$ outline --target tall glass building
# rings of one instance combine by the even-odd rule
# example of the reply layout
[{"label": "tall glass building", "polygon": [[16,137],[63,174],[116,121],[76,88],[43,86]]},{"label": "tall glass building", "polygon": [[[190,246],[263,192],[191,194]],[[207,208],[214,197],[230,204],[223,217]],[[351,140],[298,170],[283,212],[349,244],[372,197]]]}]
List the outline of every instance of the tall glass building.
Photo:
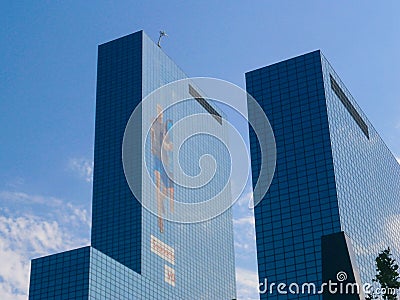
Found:
[{"label": "tall glass building", "polygon": [[[315,51],[246,73],[246,89],[263,108],[272,126],[276,140],[277,154],[276,172],[269,190],[261,202],[255,208],[255,217],[259,279],[261,284],[267,279],[268,283],[314,283],[318,285],[329,279],[336,280],[336,273],[344,270],[353,282],[371,283],[375,273],[375,259],[379,252],[390,246],[395,256],[399,258],[400,230],[400,166],[334,70],[320,51]],[[279,294],[276,289],[261,294],[261,299],[322,299],[322,295],[304,294]],[[253,183],[257,182],[260,168],[258,140],[250,129]],[[340,299],[347,299],[342,295]]]},{"label": "tall glass building", "polygon": [[[140,104],[142,100],[161,86],[187,77],[175,63],[141,31],[98,46],[98,57],[92,221],[91,246],[32,260],[29,299],[236,299],[232,217],[230,208],[216,217],[203,222],[187,223],[169,221],[179,212],[178,199],[186,199],[186,203],[200,203],[214,196],[224,186],[229,185],[230,160],[225,145],[208,136],[199,134],[189,138],[179,147],[173,144],[180,139],[180,133],[172,131],[173,125],[192,114],[212,114],[209,126],[214,126],[224,135],[229,134],[222,120],[225,116],[220,109],[201,96],[201,91],[187,83],[181,91],[170,90],[161,97]],[[179,161],[183,170],[192,177],[199,173],[199,159],[205,154],[211,154],[219,162],[214,176],[206,185],[194,189],[184,184],[175,184],[174,177],[178,177],[178,169],[173,163],[175,150],[179,151]],[[176,93],[187,94],[188,100],[169,106]],[[135,109],[137,113],[128,136],[124,138],[128,121]],[[134,187],[135,195],[131,191],[128,181]],[[134,167],[127,170],[125,163]],[[127,137],[127,147],[122,149]],[[147,129],[141,124],[150,124]]]}]

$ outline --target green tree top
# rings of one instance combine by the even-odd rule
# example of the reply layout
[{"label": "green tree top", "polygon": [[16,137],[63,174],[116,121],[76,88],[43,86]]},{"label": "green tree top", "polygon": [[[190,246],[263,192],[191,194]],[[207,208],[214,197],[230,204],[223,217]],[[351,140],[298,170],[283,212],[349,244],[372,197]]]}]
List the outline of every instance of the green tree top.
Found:
[{"label": "green tree top", "polygon": [[[375,259],[376,263],[376,269],[377,273],[372,281],[379,283],[381,289],[385,289],[385,293],[382,294],[383,299],[388,300],[397,300],[397,290],[400,289],[400,281],[399,267],[396,263],[395,259],[393,259],[389,247],[379,254],[377,258]],[[369,295],[366,299],[380,299],[375,295]]]}]

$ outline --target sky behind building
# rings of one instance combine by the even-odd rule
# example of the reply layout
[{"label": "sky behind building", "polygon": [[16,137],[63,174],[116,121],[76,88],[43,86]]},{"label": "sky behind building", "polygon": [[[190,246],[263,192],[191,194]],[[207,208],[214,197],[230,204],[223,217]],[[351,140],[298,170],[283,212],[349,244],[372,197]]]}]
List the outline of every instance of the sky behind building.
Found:
[{"label": "sky behind building", "polygon": [[[96,77],[97,45],[143,28],[153,40],[157,41],[159,29],[165,30],[170,35],[162,40],[163,50],[190,76],[209,76],[228,80],[244,88],[244,72],[316,49],[321,49],[332,64],[363,110],[396,157],[400,157],[400,103],[397,87],[400,76],[399,2],[386,0],[384,4],[371,1],[338,1],[330,2],[316,1],[255,1],[250,4],[234,4],[230,1],[207,2],[155,1],[134,2],[122,1],[117,4],[110,2],[86,2],[76,1],[61,3],[23,1],[0,4],[0,42],[2,53],[0,60],[1,75],[0,125],[2,129],[0,137],[0,254],[2,266],[0,273],[0,293],[3,299],[26,299],[30,258],[89,244]],[[238,297],[243,300],[254,296],[248,291],[251,277],[256,280],[255,269],[252,221],[244,197],[236,209],[236,250],[238,274]]]}]

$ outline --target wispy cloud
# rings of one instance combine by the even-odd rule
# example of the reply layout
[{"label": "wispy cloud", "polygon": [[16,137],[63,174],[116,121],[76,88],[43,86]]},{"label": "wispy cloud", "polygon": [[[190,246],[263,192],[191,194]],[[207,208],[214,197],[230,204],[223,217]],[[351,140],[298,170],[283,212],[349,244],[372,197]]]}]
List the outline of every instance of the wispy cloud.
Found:
[{"label": "wispy cloud", "polygon": [[[30,264],[31,259],[37,257],[67,250],[89,244],[89,235],[81,231],[84,227],[89,231],[89,217],[86,209],[81,208],[57,198],[38,195],[31,195],[21,192],[0,191],[0,255],[1,259],[0,278],[0,291],[1,299],[26,299],[29,284]],[[72,223],[79,227],[79,231],[73,229]],[[27,209],[34,206],[35,210]]]},{"label": "wispy cloud", "polygon": [[249,208],[249,204],[252,197],[252,193],[249,187],[242,195],[238,202],[234,205],[233,210],[234,220],[233,218],[234,230],[234,235],[236,263],[236,270],[237,292],[238,299],[259,299],[259,294],[257,289],[258,283],[257,268],[256,253],[255,226],[253,209]]},{"label": "wispy cloud", "polygon": [[[78,206],[53,196],[33,195],[22,192],[6,191],[0,191],[0,203],[4,203],[3,208],[7,210],[7,206],[11,206],[21,209],[26,212],[28,207],[33,208],[43,216],[52,217],[57,216],[58,220],[64,223],[80,224],[82,223],[90,227],[91,225],[90,214],[87,209],[82,206]],[[40,209],[38,208],[44,206]]]},{"label": "wispy cloud", "polygon": [[258,286],[258,275],[256,271],[253,271],[241,268],[236,268],[237,291],[238,297],[239,299],[248,300],[252,300],[259,299]]},{"label": "wispy cloud", "polygon": [[79,177],[83,178],[86,182],[92,182],[93,176],[93,161],[90,160],[85,158],[71,158],[69,161],[68,165],[69,169],[77,173]]},{"label": "wispy cloud", "polygon": [[251,191],[245,191],[238,200],[237,202],[239,206],[241,206],[246,207],[251,209],[253,206],[253,192]]},{"label": "wispy cloud", "polygon": [[15,177],[13,178],[7,182],[6,181],[6,186],[13,189],[18,188],[23,185],[25,181],[24,178],[20,177]]},{"label": "wispy cloud", "polygon": [[17,203],[40,204],[48,206],[60,206],[63,202],[63,201],[55,197],[38,195],[31,195],[23,192],[5,191],[0,191],[0,200],[7,201],[11,203]]},{"label": "wispy cloud", "polygon": [[254,226],[255,223],[254,218],[253,216],[249,215],[234,219],[233,221],[235,225],[246,225],[246,224]]},{"label": "wispy cloud", "polygon": [[79,224],[80,223],[87,225],[89,227],[91,227],[91,219],[87,210],[88,209],[81,208],[74,205],[70,203],[67,203],[67,208],[73,213],[69,214],[69,219],[68,219],[70,222]]},{"label": "wispy cloud", "polygon": [[251,214],[250,216],[245,216],[240,218],[236,218],[233,220],[234,224],[234,229],[235,237],[234,241],[235,245],[235,249],[236,259],[242,261],[246,262],[255,266],[256,262],[255,258],[256,256],[256,241],[254,225],[254,218]]}]

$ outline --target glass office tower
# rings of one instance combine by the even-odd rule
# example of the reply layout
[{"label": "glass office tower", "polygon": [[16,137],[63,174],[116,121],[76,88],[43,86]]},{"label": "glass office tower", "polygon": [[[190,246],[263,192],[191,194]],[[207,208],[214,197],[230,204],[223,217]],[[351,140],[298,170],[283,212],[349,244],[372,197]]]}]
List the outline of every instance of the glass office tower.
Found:
[{"label": "glass office tower", "polygon": [[[188,100],[169,107],[174,91],[158,99],[146,102],[141,106],[133,128],[133,136],[123,158],[139,166],[126,174],[139,191],[138,199],[133,195],[128,184],[122,159],[124,134],[131,114],[143,99],[161,86],[187,77],[174,62],[141,31],[98,46],[98,58],[92,222],[91,246],[32,260],[29,299],[232,299],[236,298],[232,217],[230,209],[216,217],[200,223],[181,223],[169,221],[162,217],[177,213],[173,200],[186,199],[190,203],[202,202],[210,198],[229,182],[230,162],[226,147],[214,139],[200,134],[190,138],[178,149],[181,166],[188,175],[195,176],[199,171],[199,158],[205,154],[212,154],[218,162],[218,167],[212,180],[205,186],[195,189],[175,184],[173,180],[176,169],[171,165],[160,166],[161,159],[170,163],[173,159],[169,152],[175,151],[174,140],[180,138],[179,133],[167,135],[175,123],[190,115],[211,113],[214,117],[210,125],[216,127],[224,135],[229,134],[221,120],[225,116],[214,104],[199,96],[202,92],[189,85],[184,87]],[[138,202],[155,204],[158,216],[145,208]],[[160,150],[162,138],[169,145],[165,152]],[[141,124],[152,123],[148,131]]]},{"label": "glass office tower", "polygon": [[[273,128],[277,147],[277,159],[275,176],[268,192],[255,211],[259,280],[278,283],[320,283],[330,278],[323,276],[346,269],[355,282],[358,273],[363,284],[371,281],[375,273],[375,258],[384,248],[391,247],[395,257],[399,258],[400,230],[400,166],[331,66],[319,50],[246,73],[246,89],[263,108]],[[300,294],[278,294],[276,290],[262,294],[260,299],[322,299],[322,295]],[[253,182],[257,182],[260,166],[257,158],[259,149],[254,132],[250,130]],[[335,270],[332,264],[342,257],[350,257],[347,266],[336,263]],[[343,232],[341,241],[336,238]]]}]

